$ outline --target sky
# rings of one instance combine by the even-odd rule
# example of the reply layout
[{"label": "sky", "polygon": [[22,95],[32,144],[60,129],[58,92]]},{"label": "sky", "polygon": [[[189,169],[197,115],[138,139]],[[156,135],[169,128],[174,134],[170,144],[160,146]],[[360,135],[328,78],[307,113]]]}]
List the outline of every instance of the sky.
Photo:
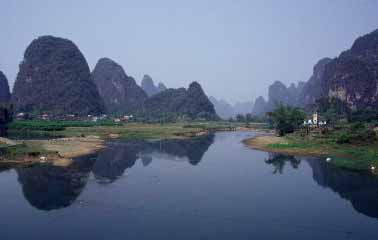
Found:
[{"label": "sky", "polygon": [[239,101],[249,101],[261,95],[266,97],[268,85],[278,80],[286,84],[307,81],[311,74],[314,64],[323,57],[335,57],[350,47],[355,39],[378,28],[378,0],[263,0],[259,1],[247,0],[216,0],[212,1],[200,0],[183,1],[175,0],[102,1],[98,0],[66,0],[62,1],[34,0],[0,0],[0,53],[0,68],[7,76],[12,88],[17,75],[19,64],[22,60],[25,49],[33,39],[43,35],[51,35],[72,40],[84,54],[92,71],[99,58],[109,57],[123,66],[127,74],[134,77],[139,84],[144,74],[148,74],[157,82],[161,81],[168,87],[186,87],[193,81],[198,81],[208,95],[224,99],[232,103]]}]

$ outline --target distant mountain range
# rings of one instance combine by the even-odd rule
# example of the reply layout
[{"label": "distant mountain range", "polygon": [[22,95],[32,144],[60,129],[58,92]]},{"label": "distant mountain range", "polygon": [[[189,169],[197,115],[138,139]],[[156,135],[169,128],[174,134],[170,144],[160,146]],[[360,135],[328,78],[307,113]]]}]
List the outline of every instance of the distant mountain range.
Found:
[{"label": "distant mountain range", "polygon": [[266,112],[272,111],[276,102],[281,102],[290,105],[302,107],[309,111],[316,110],[319,106],[318,101],[322,99],[324,101],[332,101],[336,99],[338,101],[351,111],[364,111],[369,110],[378,111],[378,30],[377,30],[358,38],[353,44],[351,48],[343,52],[337,57],[333,59],[327,58],[323,58],[316,63],[313,69],[313,73],[307,82],[301,82],[296,86],[292,84],[288,88],[278,80],[270,86],[268,92],[268,101],[261,97],[256,99],[253,113],[260,116]]},{"label": "distant mountain range", "polygon": [[210,96],[209,99],[212,102],[217,113],[222,119],[226,119],[233,118],[238,114],[243,114],[252,113],[253,106],[253,102],[252,101],[242,102],[237,102],[236,104],[232,105],[226,101],[222,99],[219,100],[214,97]]},{"label": "distant mountain range", "polygon": [[145,74],[140,87],[132,77],[127,75],[121,65],[108,58],[100,58],[91,74],[86,60],[76,45],[71,40],[50,36],[42,36],[32,41],[25,51],[24,58],[20,65],[20,70],[14,85],[12,97],[10,95],[8,82],[4,74],[0,71],[0,102],[8,102],[10,98],[15,107],[16,113],[21,112],[31,113],[35,115],[46,113],[57,117],[72,114],[83,116],[90,114],[96,115],[104,113],[119,115],[124,114],[134,114],[140,117],[159,118],[163,115],[177,118],[182,117],[191,118],[218,119],[217,115],[212,104],[208,99],[199,83],[195,82],[191,83],[188,89],[167,89],[164,84],[160,82],[156,87],[150,75]]},{"label": "distant mountain range", "polygon": [[142,116],[159,117],[166,115],[178,117],[217,119],[218,115],[225,119],[232,117],[239,113],[252,113],[257,116],[273,110],[276,103],[281,102],[285,104],[302,107],[310,111],[317,109],[319,101],[330,101],[334,98],[352,111],[364,111],[369,110],[378,111],[378,29],[355,40],[351,48],[343,52],[335,59],[325,58],[318,61],[313,68],[313,73],[307,81],[285,86],[281,81],[275,81],[268,89],[268,96],[266,100],[261,96],[254,101],[239,103],[232,105],[223,100],[219,100],[212,97],[208,98],[199,83],[194,82],[187,88],[167,89],[163,83],[155,84],[149,75],[144,75],[140,87],[132,77],[127,75],[120,64],[108,58],[100,59],[91,73],[85,58],[77,46],[71,40],[50,36],[42,36],[32,41],[25,51],[11,95],[9,89],[8,81],[4,73],[0,72],[0,103],[13,102],[15,112],[27,112],[35,114],[47,113],[53,115],[75,114],[81,116],[104,113],[115,114],[134,114]]}]

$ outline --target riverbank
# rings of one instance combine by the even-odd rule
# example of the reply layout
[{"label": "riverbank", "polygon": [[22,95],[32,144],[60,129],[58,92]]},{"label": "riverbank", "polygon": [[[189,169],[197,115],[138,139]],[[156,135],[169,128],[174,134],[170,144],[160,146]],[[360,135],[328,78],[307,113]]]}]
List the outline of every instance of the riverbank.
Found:
[{"label": "riverbank", "polygon": [[[182,123],[162,124],[152,124],[134,123],[111,125],[105,125],[71,126],[57,127],[50,123],[46,122],[46,128],[40,123],[36,124],[27,122],[17,126],[26,126],[30,125],[34,128],[9,129],[13,135],[15,133],[11,131],[17,131],[18,137],[22,139],[24,134],[29,140],[15,140],[16,146],[11,146],[6,144],[1,147],[4,151],[3,158],[0,164],[12,164],[10,163],[31,164],[37,162],[67,163],[73,158],[94,153],[105,147],[105,141],[109,139],[139,139],[154,140],[158,139],[187,138],[202,136],[217,131],[222,131],[249,130],[256,129],[253,125],[247,128],[241,124],[233,124],[218,122],[205,122],[186,124]],[[41,140],[37,138],[47,138]]]},{"label": "riverbank", "polygon": [[360,145],[356,144],[337,144],[333,138],[327,137],[312,138],[314,137],[307,138],[292,134],[284,137],[279,137],[272,135],[257,136],[253,138],[244,140],[244,143],[248,146],[253,149],[276,153],[300,156],[320,156],[332,158],[331,163],[338,167],[340,167],[352,170],[363,170],[361,171],[370,170],[372,166],[377,170],[378,162],[378,148],[377,144],[364,144]]},{"label": "riverbank", "polygon": [[45,140],[19,140],[13,141],[13,145],[2,148],[2,154],[0,164],[3,165],[29,165],[37,163],[48,163],[59,166],[66,166],[71,163],[73,158],[94,153],[105,147],[105,141],[95,136],[89,136],[85,137],[78,137],[64,138]]}]

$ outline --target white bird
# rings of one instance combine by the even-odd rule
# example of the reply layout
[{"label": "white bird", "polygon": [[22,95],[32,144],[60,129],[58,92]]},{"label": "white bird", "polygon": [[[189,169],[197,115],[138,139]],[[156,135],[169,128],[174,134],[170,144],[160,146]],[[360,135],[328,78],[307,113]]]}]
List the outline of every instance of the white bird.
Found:
[{"label": "white bird", "polygon": [[331,160],[332,159],[328,157],[327,159],[326,157],[326,162],[330,162]]},{"label": "white bird", "polygon": [[371,170],[375,170],[375,166],[371,166]]}]

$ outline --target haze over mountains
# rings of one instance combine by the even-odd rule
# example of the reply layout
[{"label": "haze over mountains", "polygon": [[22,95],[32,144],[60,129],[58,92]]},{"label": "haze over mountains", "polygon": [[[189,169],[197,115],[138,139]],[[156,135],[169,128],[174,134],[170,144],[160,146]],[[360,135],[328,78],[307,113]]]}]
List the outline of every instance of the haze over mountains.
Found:
[{"label": "haze over mountains", "polygon": [[349,50],[344,51],[337,57],[333,59],[327,58],[320,59],[313,68],[313,73],[306,82],[285,86],[281,81],[276,81],[268,87],[268,97],[266,101],[261,95],[253,102],[243,102],[232,105],[223,100],[219,100],[213,97],[208,98],[198,82],[194,82],[187,88],[167,89],[163,83],[155,84],[151,76],[145,74],[139,87],[133,77],[127,75],[121,65],[107,57],[99,59],[91,74],[85,58],[77,46],[71,40],[50,36],[43,36],[33,40],[26,50],[13,89],[12,96],[10,95],[8,81],[4,73],[0,72],[0,102],[6,103],[10,101],[14,104],[16,112],[45,113],[55,115],[74,114],[81,115],[106,113],[111,114],[134,114],[145,117],[161,118],[162,116],[176,119],[181,117],[213,119],[220,117],[227,119],[240,113],[244,114],[251,113],[261,116],[274,109],[276,103],[280,102],[285,104],[304,108],[309,111],[316,110],[321,99],[328,101],[335,99],[343,104],[352,111],[369,110],[378,110],[378,29],[357,39]]},{"label": "haze over mountains", "polygon": [[[121,65],[108,58],[100,58],[91,74],[85,58],[76,45],[71,40],[50,36],[43,36],[34,40],[26,49],[14,87],[12,99],[16,112],[24,112],[36,115],[41,114],[48,114],[58,118],[70,114],[85,116],[89,114],[97,115],[105,113],[114,115],[131,114],[146,118],[160,118],[169,116],[172,121],[178,118],[205,119],[218,119],[217,115],[212,104],[207,97],[199,83],[192,82],[187,90],[183,88],[175,89],[167,89],[164,84],[160,83],[156,86],[150,76],[145,75],[142,81],[143,88],[138,85],[133,77],[127,75]],[[0,100],[6,102],[10,99],[8,82],[4,74],[0,73]]]},{"label": "haze over mountains", "polygon": [[219,99],[219,100],[214,97],[210,96],[209,99],[213,104],[216,111],[219,116],[224,119],[228,119],[236,117],[237,114],[245,114],[252,113],[253,107],[253,103],[252,101],[242,102],[238,102],[233,105],[222,99]]},{"label": "haze over mountains", "polygon": [[148,96],[149,97],[150,97],[159,93],[166,90],[167,89],[165,85],[162,83],[160,81],[156,87],[155,84],[151,77],[149,75],[145,74],[141,82],[141,86]]},{"label": "haze over mountains", "polygon": [[336,100],[352,111],[373,110],[378,111],[378,29],[372,32],[356,39],[351,48],[343,52],[337,57],[333,59],[327,58],[323,58],[316,63],[313,69],[313,74],[306,83],[300,83],[296,86],[292,84],[288,88],[278,80],[270,86],[268,92],[268,101],[262,97],[256,98],[253,114],[261,115],[272,110],[275,103],[280,102],[290,105],[302,107],[310,111],[316,110],[318,106],[317,101],[322,99],[326,101],[331,101]]}]

